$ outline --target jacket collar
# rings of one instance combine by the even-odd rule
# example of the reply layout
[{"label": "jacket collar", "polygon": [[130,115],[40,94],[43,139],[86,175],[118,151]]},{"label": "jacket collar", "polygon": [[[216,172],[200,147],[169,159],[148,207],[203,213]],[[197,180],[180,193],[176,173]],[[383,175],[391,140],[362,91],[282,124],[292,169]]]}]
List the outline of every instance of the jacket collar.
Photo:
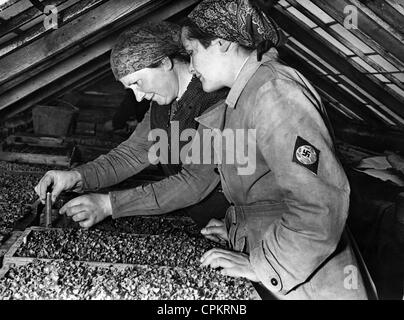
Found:
[{"label": "jacket collar", "polygon": [[261,65],[268,61],[277,59],[278,55],[278,51],[274,48],[272,48],[263,55],[261,61],[257,61],[257,51],[255,50],[250,54],[247,61],[242,68],[231,89],[226,99],[226,102],[229,107],[234,109],[239,98],[243,90],[248,82]]},{"label": "jacket collar", "polygon": [[200,116],[195,118],[196,121],[208,128],[213,129],[218,129],[223,130],[225,121],[226,107],[227,107],[225,101],[226,100],[222,100],[217,103],[208,109],[201,115]]}]

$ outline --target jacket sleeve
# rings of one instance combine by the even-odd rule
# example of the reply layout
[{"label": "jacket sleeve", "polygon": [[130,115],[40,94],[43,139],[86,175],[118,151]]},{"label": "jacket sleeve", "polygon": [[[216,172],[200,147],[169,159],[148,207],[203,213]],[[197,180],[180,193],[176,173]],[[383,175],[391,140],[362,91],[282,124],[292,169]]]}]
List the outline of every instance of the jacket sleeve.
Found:
[{"label": "jacket sleeve", "polygon": [[138,215],[156,215],[166,213],[193,205],[201,201],[212,192],[219,182],[220,178],[214,171],[215,165],[199,164],[192,164],[190,165],[184,165],[180,173],[168,177],[160,181],[127,190],[110,192],[110,197],[112,206],[113,218]]},{"label": "jacket sleeve", "polygon": [[141,171],[150,165],[148,157],[148,152],[154,141],[148,141],[148,135],[150,131],[150,109],[146,114],[143,120],[136,128],[128,140],[125,141],[105,155],[102,155],[95,160],[73,169],[81,174],[83,181],[83,190],[95,190],[117,184],[118,183]]},{"label": "jacket sleeve", "polygon": [[192,141],[184,153],[194,160],[186,162],[184,158],[182,169],[178,174],[170,176],[157,182],[137,187],[129,190],[110,192],[110,196],[113,214],[113,218],[136,215],[154,215],[161,214],[184,208],[197,203],[201,201],[213,191],[220,181],[220,176],[215,173],[216,164],[213,163],[214,155],[212,151],[209,159],[193,158],[194,155],[202,155],[204,146],[202,133],[205,127],[200,125],[197,132],[193,137]]},{"label": "jacket sleeve", "polygon": [[277,79],[267,83],[258,90],[254,112],[250,118],[251,124],[257,131],[257,148],[262,155],[273,174],[275,187],[279,190],[285,208],[280,218],[265,228],[263,239],[250,252],[250,261],[259,279],[269,290],[285,294],[298,285],[306,281],[311,274],[333,253],[336,248],[343,230],[347,216],[349,203],[349,185],[345,174],[339,162],[334,155],[332,141],[324,123],[316,107],[316,102],[308,90],[294,81]]}]

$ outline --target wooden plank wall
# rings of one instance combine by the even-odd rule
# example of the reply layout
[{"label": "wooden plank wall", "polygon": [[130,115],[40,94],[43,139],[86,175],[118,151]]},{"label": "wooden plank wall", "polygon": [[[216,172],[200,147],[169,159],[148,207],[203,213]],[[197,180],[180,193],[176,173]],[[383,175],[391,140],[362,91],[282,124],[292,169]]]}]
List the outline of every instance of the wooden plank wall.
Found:
[{"label": "wooden plank wall", "polygon": [[[102,0],[82,0],[63,10],[60,17],[61,22],[58,29],[44,30],[42,23],[35,25],[17,39],[13,40],[0,47],[0,53],[14,47],[0,58],[0,120],[9,117],[45,99],[59,94],[65,90],[70,89],[103,75],[109,71],[109,52],[117,36],[126,27],[137,22],[164,20],[196,4],[198,0]],[[19,24],[35,18],[38,14],[30,7],[6,23],[7,30],[16,30]],[[35,41],[27,38],[28,32],[39,33]],[[2,33],[6,32],[2,23],[1,27]]]}]

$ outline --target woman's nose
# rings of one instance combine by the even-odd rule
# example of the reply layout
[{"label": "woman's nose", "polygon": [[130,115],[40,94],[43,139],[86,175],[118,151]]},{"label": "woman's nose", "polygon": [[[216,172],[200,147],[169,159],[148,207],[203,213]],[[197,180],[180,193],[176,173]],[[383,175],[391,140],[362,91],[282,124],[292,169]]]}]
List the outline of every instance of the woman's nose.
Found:
[{"label": "woman's nose", "polygon": [[194,75],[196,74],[196,73],[195,69],[193,65],[193,60],[191,56],[189,66],[189,72]]}]

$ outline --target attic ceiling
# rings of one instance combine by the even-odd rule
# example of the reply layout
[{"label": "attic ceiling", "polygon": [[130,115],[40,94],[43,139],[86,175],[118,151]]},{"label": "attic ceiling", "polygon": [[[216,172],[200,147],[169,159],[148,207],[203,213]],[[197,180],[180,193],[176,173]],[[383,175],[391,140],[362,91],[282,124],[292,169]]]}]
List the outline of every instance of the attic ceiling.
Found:
[{"label": "attic ceiling", "polygon": [[[329,108],[352,123],[361,123],[377,128],[383,127],[404,130],[404,2],[400,0],[280,0],[272,10],[271,15],[286,33],[288,40],[285,46],[280,49],[281,59],[299,70],[314,84]],[[117,35],[126,27],[136,22],[168,19],[175,21],[186,15],[199,0],[51,0],[47,1],[9,0],[0,0],[0,120],[9,117],[36,104],[58,96],[70,89],[87,85],[105,76],[109,72],[109,51]],[[59,16],[57,29],[45,29],[43,8],[50,4],[57,6]]]}]

